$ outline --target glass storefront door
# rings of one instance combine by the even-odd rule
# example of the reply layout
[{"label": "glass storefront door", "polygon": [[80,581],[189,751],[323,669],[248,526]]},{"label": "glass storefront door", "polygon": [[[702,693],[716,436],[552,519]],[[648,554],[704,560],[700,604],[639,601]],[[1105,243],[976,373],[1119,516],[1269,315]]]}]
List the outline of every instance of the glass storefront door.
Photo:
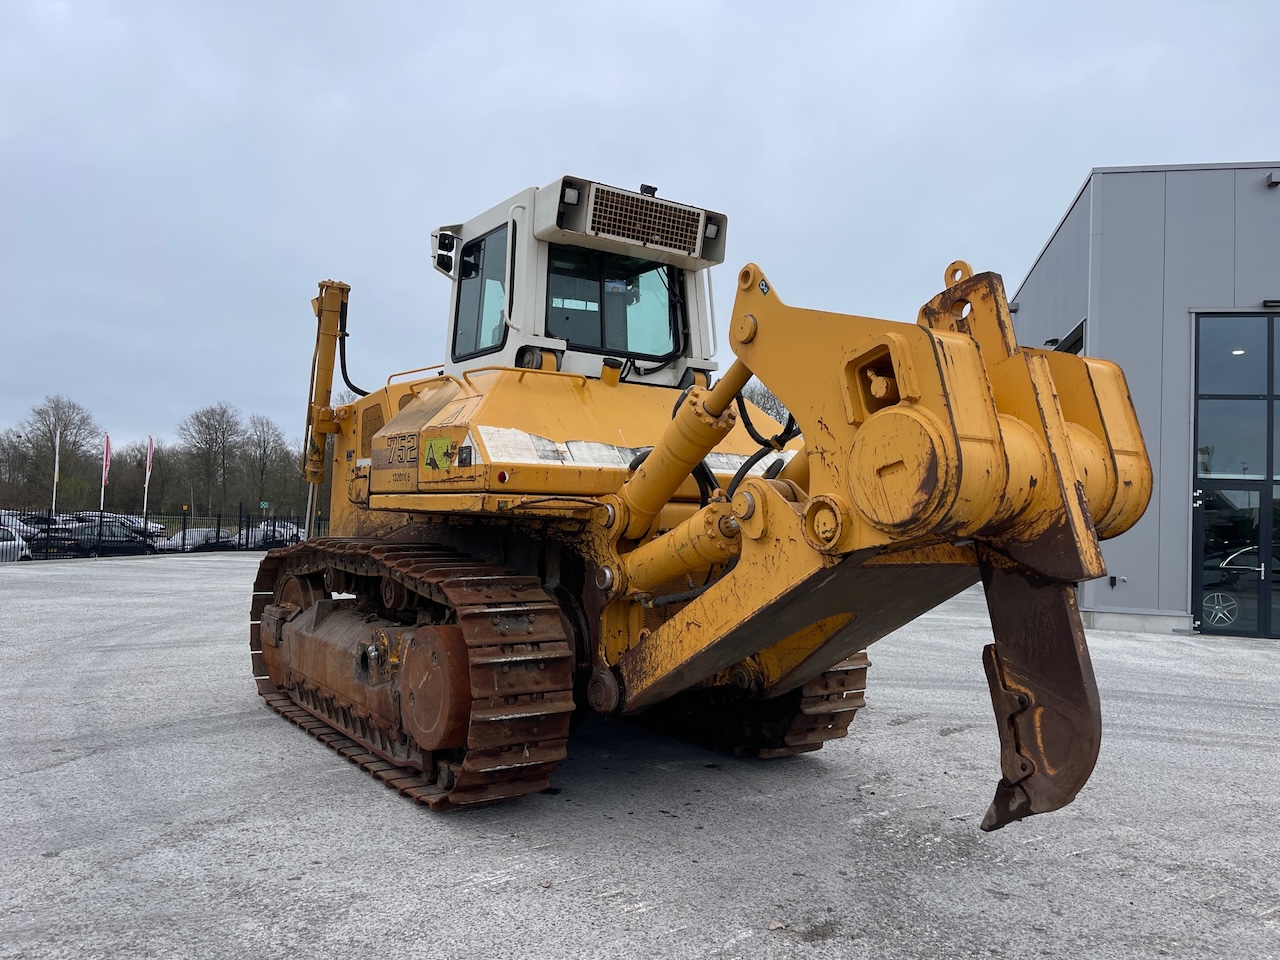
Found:
[{"label": "glass storefront door", "polygon": [[1264,520],[1261,489],[1229,488],[1202,489],[1195,514],[1198,521],[1197,534],[1200,558],[1200,630],[1209,633],[1225,632],[1266,635],[1271,602],[1266,566],[1262,559],[1262,544],[1271,542],[1270,531],[1264,531]]},{"label": "glass storefront door", "polygon": [[1193,612],[1200,632],[1280,637],[1280,580],[1276,578],[1277,536],[1280,531],[1280,396],[1280,318],[1267,315],[1198,316],[1197,321],[1197,388],[1193,515]]},{"label": "glass storefront door", "polygon": [[1270,503],[1270,555],[1265,557],[1267,570],[1264,575],[1263,602],[1268,608],[1269,621],[1266,627],[1260,631],[1263,636],[1280,636],[1280,574],[1277,567],[1277,561],[1280,557],[1280,518],[1280,497],[1274,497]]}]

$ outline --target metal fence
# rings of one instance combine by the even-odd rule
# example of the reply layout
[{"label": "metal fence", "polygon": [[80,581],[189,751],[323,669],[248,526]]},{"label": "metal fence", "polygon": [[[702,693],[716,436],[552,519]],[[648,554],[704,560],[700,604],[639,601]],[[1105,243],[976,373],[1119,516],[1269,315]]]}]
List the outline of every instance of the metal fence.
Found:
[{"label": "metal fence", "polygon": [[[0,510],[0,562],[9,561],[240,550],[265,550],[298,542],[303,538],[303,518],[294,516],[263,516],[240,512],[236,515],[197,516],[192,514],[137,516],[95,511],[70,514]],[[316,523],[315,536],[327,536],[327,520]]]}]

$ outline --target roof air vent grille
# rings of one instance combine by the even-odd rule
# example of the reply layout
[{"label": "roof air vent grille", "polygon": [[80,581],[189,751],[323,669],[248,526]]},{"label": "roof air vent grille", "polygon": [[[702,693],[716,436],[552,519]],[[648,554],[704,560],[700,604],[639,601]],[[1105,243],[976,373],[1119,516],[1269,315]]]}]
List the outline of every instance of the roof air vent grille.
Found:
[{"label": "roof air vent grille", "polygon": [[596,185],[593,191],[589,232],[693,256],[699,256],[703,229],[704,211],[669,202]]}]

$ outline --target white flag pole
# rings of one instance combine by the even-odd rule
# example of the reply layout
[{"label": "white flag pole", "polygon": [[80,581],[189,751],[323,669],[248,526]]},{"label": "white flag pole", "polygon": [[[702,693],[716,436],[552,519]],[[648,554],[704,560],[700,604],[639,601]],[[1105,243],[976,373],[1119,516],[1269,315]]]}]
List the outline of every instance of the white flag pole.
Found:
[{"label": "white flag pole", "polygon": [[104,448],[102,478],[102,482],[100,494],[100,514],[103,510],[105,501],[105,488],[108,476],[110,463],[110,451],[109,434],[104,434]]},{"label": "white flag pole", "polygon": [[147,516],[149,489],[149,483],[152,470],[153,450],[153,439],[149,434],[147,453],[144,484],[144,496],[143,513],[144,521]]},{"label": "white flag pole", "polygon": [[55,434],[55,461],[53,475],[53,490],[51,508],[51,514],[56,513],[56,502],[60,463],[60,428]]}]

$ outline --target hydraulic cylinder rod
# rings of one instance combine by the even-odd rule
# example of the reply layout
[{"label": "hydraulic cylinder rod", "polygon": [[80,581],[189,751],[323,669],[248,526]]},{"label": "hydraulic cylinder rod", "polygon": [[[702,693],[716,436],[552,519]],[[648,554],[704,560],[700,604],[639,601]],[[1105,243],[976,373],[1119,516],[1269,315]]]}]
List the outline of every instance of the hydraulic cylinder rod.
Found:
[{"label": "hydraulic cylinder rod", "polygon": [[743,363],[737,360],[712,389],[693,387],[677,408],[672,420],[649,455],[618,492],[626,510],[624,537],[638,539],[646,534],[658,514],[693,470],[727,435],[736,422],[736,413],[732,408],[733,400],[751,378],[751,370]]},{"label": "hydraulic cylinder rod", "polygon": [[325,479],[326,435],[338,430],[330,403],[336,354],[340,333],[342,312],[346,309],[350,288],[347,284],[331,280],[320,282],[318,296],[311,301],[318,321],[316,343],[314,351],[305,431],[303,472],[304,478],[309,485],[305,534],[310,537],[313,531],[317,488]]},{"label": "hydraulic cylinder rod", "polygon": [[737,523],[732,517],[731,508],[727,501],[710,504],[665,534],[638,547],[626,557],[623,568],[623,580],[629,592],[651,592],[661,584],[707,568],[714,564],[726,562],[736,554],[740,541]]}]

